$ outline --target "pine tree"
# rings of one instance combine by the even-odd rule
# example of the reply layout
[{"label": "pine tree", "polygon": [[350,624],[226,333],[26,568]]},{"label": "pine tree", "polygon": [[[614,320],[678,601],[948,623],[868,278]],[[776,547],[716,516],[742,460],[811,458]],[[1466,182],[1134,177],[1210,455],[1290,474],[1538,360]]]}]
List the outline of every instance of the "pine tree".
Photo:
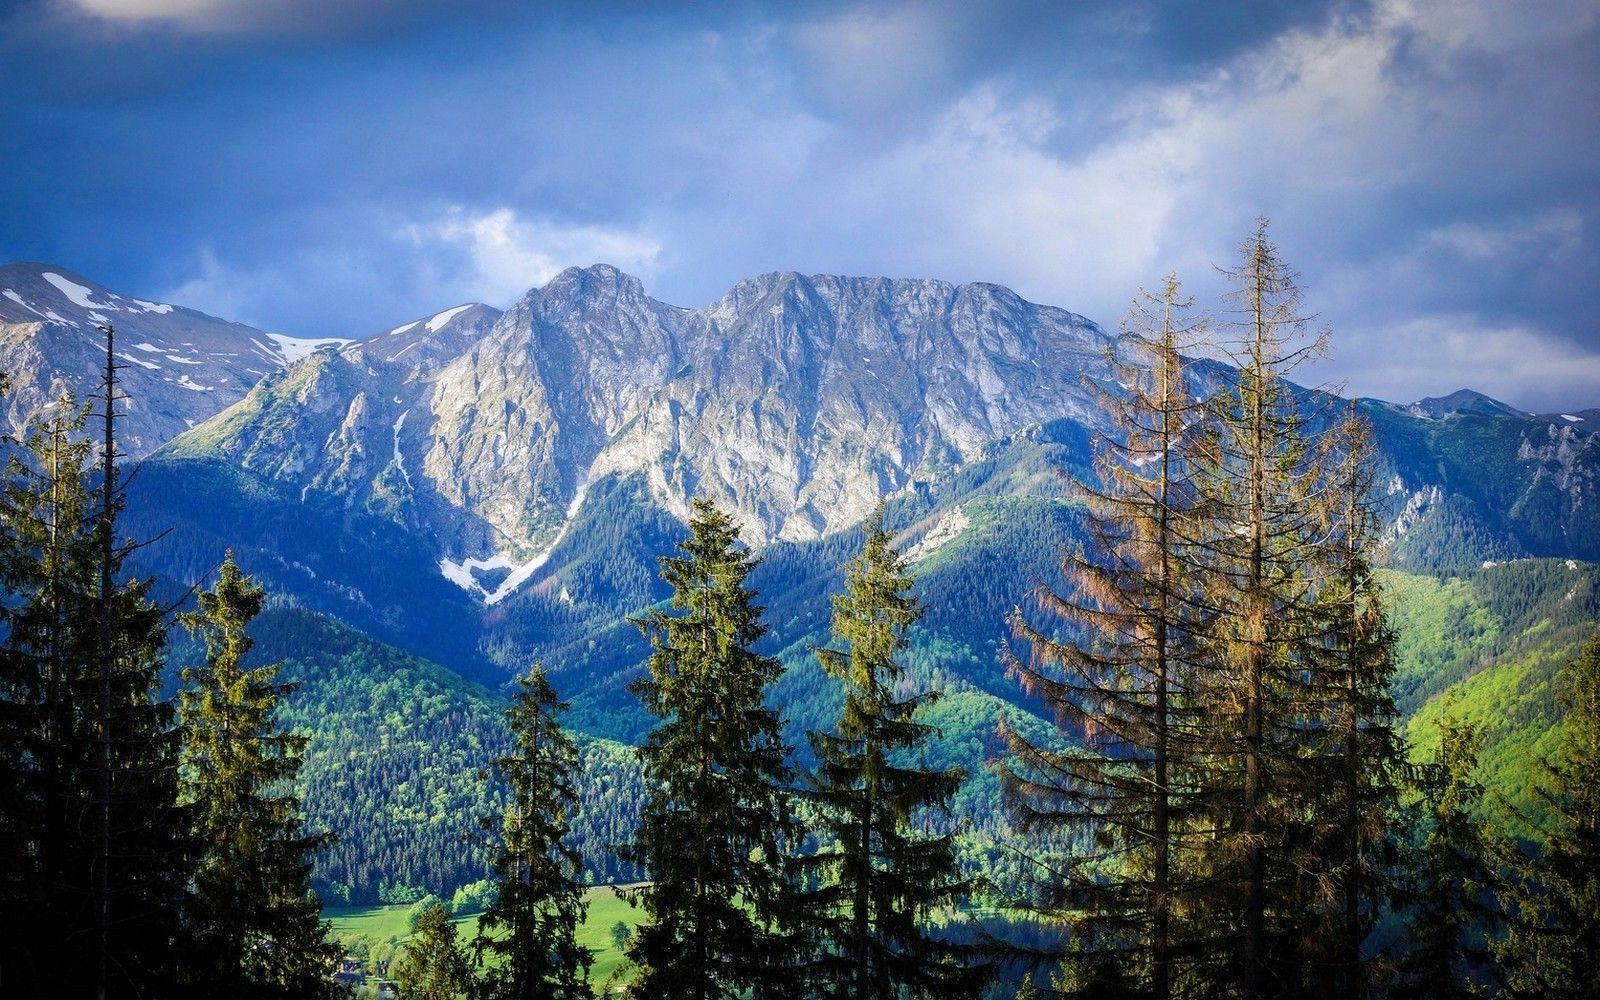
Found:
[{"label": "pine tree", "polygon": [[1480,729],[1451,715],[1448,708],[1439,722],[1440,743],[1431,760],[1418,769],[1422,840],[1413,850],[1403,899],[1407,904],[1407,941],[1397,969],[1395,996],[1439,1000],[1483,992],[1487,956],[1486,943],[1494,918],[1486,899],[1492,881],[1486,863],[1492,846],[1477,815],[1485,791],[1477,776],[1477,758],[1483,742]]},{"label": "pine tree", "polygon": [[1328,656],[1320,668],[1334,677],[1332,741],[1321,761],[1340,821],[1328,827],[1326,886],[1318,888],[1318,896],[1336,895],[1340,901],[1314,933],[1329,974],[1316,977],[1334,994],[1345,997],[1368,996],[1374,985],[1361,949],[1392,889],[1388,875],[1395,864],[1390,822],[1398,807],[1398,777],[1404,765],[1402,743],[1394,731],[1395,708],[1388,689],[1394,668],[1394,637],[1373,565],[1383,518],[1373,488],[1375,469],[1368,425],[1352,406],[1333,437],[1333,463],[1324,507],[1328,521],[1325,562],[1328,573],[1318,596],[1327,620]]},{"label": "pine tree", "polygon": [[971,887],[960,875],[953,848],[954,833],[928,836],[917,829],[930,812],[945,812],[966,774],[960,769],[932,769],[917,760],[936,730],[913,719],[917,709],[938,700],[938,691],[904,695],[909,680],[896,658],[908,645],[908,633],[923,611],[911,592],[915,582],[884,529],[881,509],[863,525],[863,549],[845,568],[845,592],[834,597],[834,647],[815,651],[827,673],[844,684],[844,705],[834,732],[810,734],[819,765],[805,796],[816,807],[818,826],[831,844],[808,857],[803,865],[821,885],[804,903],[815,915],[821,949],[814,990],[823,997],[894,1000],[907,993],[920,997],[976,997],[986,978],[984,971],[951,960],[954,952],[926,930],[924,921],[935,908],[957,905]]},{"label": "pine tree", "polygon": [[1325,861],[1320,852],[1337,813],[1327,801],[1326,760],[1338,747],[1330,730],[1341,696],[1337,672],[1326,667],[1327,622],[1318,609],[1318,583],[1324,572],[1324,530],[1320,517],[1328,474],[1312,396],[1298,391],[1287,378],[1302,362],[1323,352],[1326,334],[1314,332],[1293,271],[1282,261],[1262,219],[1241,248],[1241,264],[1225,274],[1235,283],[1233,339],[1223,345],[1238,368],[1232,384],[1213,396],[1207,435],[1199,447],[1208,523],[1198,574],[1210,614],[1208,677],[1196,687],[1197,704],[1209,721],[1204,784],[1218,835],[1202,866],[1218,889],[1209,918],[1217,925],[1237,928],[1238,941],[1210,951],[1233,966],[1213,980],[1236,983],[1245,999],[1299,991],[1312,977],[1307,943],[1326,924]]},{"label": "pine tree", "polygon": [[1026,827],[1043,834],[1061,833],[1098,851],[1050,868],[1053,884],[1044,886],[1050,913],[1075,927],[1068,979],[1091,993],[1104,987],[1104,970],[1113,966],[1151,996],[1170,997],[1183,973],[1177,956],[1194,953],[1199,925],[1176,926],[1174,916],[1191,912],[1196,887],[1174,862],[1187,843],[1204,833],[1196,824],[1199,791],[1194,784],[1198,718],[1190,698],[1204,654],[1205,609],[1196,602],[1192,568],[1202,500],[1188,449],[1203,408],[1192,392],[1183,351],[1198,340],[1204,327],[1173,276],[1156,296],[1141,290],[1108,357],[1116,386],[1094,387],[1116,430],[1098,439],[1094,482],[1073,484],[1087,508],[1088,551],[1069,554],[1063,568],[1072,588],[1067,594],[1041,593],[1040,604],[1047,617],[1067,628],[1065,640],[1050,626],[1032,624],[1019,612],[1012,615],[1012,632],[1032,655],[1004,654],[1009,669],[1028,692],[1048,705],[1076,745],[1065,750],[1040,745],[1012,731],[1008,736],[1011,754],[1004,771],[1007,790]]},{"label": "pine tree", "polygon": [[576,1000],[593,996],[586,978],[594,954],[576,942],[576,932],[586,913],[578,852],[563,842],[578,807],[578,749],[561,728],[557,715],[568,707],[557,698],[540,664],[519,680],[519,690],[507,715],[515,742],[514,751],[496,762],[495,769],[508,788],[509,804],[503,816],[484,817],[482,824],[497,841],[492,866],[497,876],[497,898],[480,919],[474,946],[481,966],[486,953],[495,959],[482,974],[478,994],[486,1000]]},{"label": "pine tree", "polygon": [[790,777],[778,715],[763,702],[766,691],[781,673],[777,661],[752,650],[764,632],[754,594],[745,582],[756,561],[739,543],[736,525],[709,500],[695,500],[682,556],[662,558],[662,577],[673,590],[669,612],[656,608],[638,622],[653,643],[648,674],[632,690],[659,721],[639,751],[650,792],[634,837],[622,856],[647,872],[650,882],[630,895],[643,906],[648,919],[636,933],[628,955],[639,971],[632,990],[638,997],[683,1000],[785,995],[793,951],[792,873],[786,855],[797,834],[785,789]]},{"label": "pine tree", "polygon": [[457,932],[442,904],[435,903],[424,910],[417,921],[413,934],[391,966],[391,974],[398,997],[402,1000],[452,1000],[471,993],[473,983],[469,963],[457,940]]},{"label": "pine tree", "polygon": [[1600,971],[1600,638],[1597,634],[1563,670],[1557,683],[1563,714],[1554,760],[1542,761],[1535,788],[1542,816],[1530,819],[1539,833],[1532,856],[1506,851],[1503,862],[1510,873],[1504,892],[1509,919],[1508,932],[1496,951],[1507,973],[1504,993],[1513,998],[1568,1000],[1593,996]]},{"label": "pine tree", "polygon": [[211,589],[198,594],[198,610],[180,615],[180,622],[204,644],[204,663],[184,669],[180,708],[184,734],[183,787],[204,852],[195,871],[190,911],[194,945],[184,964],[202,991],[241,997],[313,997],[329,993],[328,970],[338,955],[320,919],[320,902],[310,890],[311,858],[330,838],[304,832],[297,797],[288,790],[301,765],[306,739],[282,729],[276,713],[295,685],[279,681],[280,663],[253,665],[247,662],[253,643],[247,629],[264,604],[264,591],[240,570],[229,552]]}]

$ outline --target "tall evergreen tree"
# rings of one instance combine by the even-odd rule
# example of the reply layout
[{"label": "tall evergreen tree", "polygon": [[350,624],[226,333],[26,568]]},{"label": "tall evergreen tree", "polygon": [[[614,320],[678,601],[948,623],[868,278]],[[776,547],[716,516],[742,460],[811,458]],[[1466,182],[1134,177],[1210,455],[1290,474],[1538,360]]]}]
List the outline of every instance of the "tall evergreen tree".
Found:
[{"label": "tall evergreen tree", "polygon": [[917,708],[937,701],[939,691],[904,695],[909,681],[897,659],[923,610],[911,592],[915,583],[883,526],[881,509],[863,525],[863,549],[845,568],[844,593],[834,596],[833,647],[815,651],[827,673],[844,684],[844,705],[834,732],[810,734],[819,765],[806,790],[828,844],[805,859],[804,866],[821,884],[804,903],[815,916],[820,947],[814,992],[823,997],[894,1000],[906,994],[929,998],[977,996],[987,975],[954,959],[954,952],[928,931],[924,921],[934,909],[959,903],[971,886],[960,876],[953,845],[954,834],[928,835],[919,829],[929,812],[945,812],[966,774],[960,769],[932,769],[918,759],[936,730],[913,719]]},{"label": "tall evergreen tree", "polygon": [[295,686],[279,680],[280,663],[254,665],[247,662],[253,643],[247,629],[264,604],[264,591],[240,570],[229,552],[211,589],[198,594],[198,610],[180,615],[181,623],[204,644],[204,662],[184,669],[180,709],[184,737],[182,794],[191,807],[203,852],[194,875],[190,912],[193,949],[185,958],[186,971],[203,992],[241,997],[316,997],[330,992],[328,972],[337,955],[320,919],[320,903],[309,887],[313,855],[330,838],[304,832],[298,799],[289,789],[301,766],[306,739],[282,729],[277,711]]},{"label": "tall evergreen tree", "polygon": [[495,957],[481,977],[478,994],[488,1000],[575,1000],[593,996],[586,978],[594,954],[576,942],[576,932],[586,913],[579,853],[563,841],[580,804],[577,784],[580,765],[577,748],[561,727],[557,715],[568,707],[557,698],[540,664],[519,679],[519,690],[507,714],[515,744],[512,752],[496,761],[495,769],[508,787],[508,805],[503,815],[485,817],[481,823],[497,839],[492,864],[497,877],[497,898],[480,919],[474,946],[481,965],[485,954]]},{"label": "tall evergreen tree", "polygon": [[1285,995],[1300,989],[1312,978],[1309,942],[1326,923],[1326,862],[1320,853],[1338,813],[1327,801],[1326,758],[1335,745],[1329,731],[1342,694],[1324,655],[1328,631],[1318,606],[1318,584],[1324,573],[1324,527],[1319,517],[1329,476],[1319,430],[1327,417],[1311,411],[1316,397],[1300,392],[1287,379],[1302,362],[1323,352],[1326,334],[1313,331],[1313,318],[1304,313],[1296,275],[1283,261],[1262,219],[1241,248],[1241,263],[1225,274],[1234,282],[1232,336],[1223,344],[1238,369],[1230,385],[1214,396],[1201,454],[1208,527],[1198,575],[1211,616],[1208,678],[1196,691],[1211,730],[1203,779],[1217,835],[1203,865],[1219,889],[1210,918],[1219,925],[1237,927],[1238,942],[1217,954],[1234,966],[1219,982],[1236,981],[1244,998]]},{"label": "tall evergreen tree", "polygon": [[116,440],[119,393],[113,331],[106,326],[104,368],[95,438],[84,434],[88,412],[64,397],[30,433],[26,452],[11,454],[0,513],[4,534],[5,627],[3,669],[9,729],[24,742],[12,773],[22,776],[23,854],[16,874],[24,893],[7,908],[27,919],[14,940],[22,954],[7,966],[8,988],[84,996],[148,995],[171,990],[176,976],[180,907],[192,857],[192,840],[176,796],[177,736],[171,703],[160,694],[166,615],[148,596],[150,581],[124,579],[124,562],[134,545],[117,534],[124,500]]},{"label": "tall evergreen tree", "polygon": [[1087,508],[1087,551],[1069,553],[1063,566],[1071,591],[1040,594],[1041,611],[1066,632],[1013,615],[1011,627],[1030,655],[1005,654],[1009,669],[1029,693],[1046,703],[1066,730],[1072,749],[1044,746],[1012,731],[1005,786],[1026,827],[1099,848],[1051,869],[1046,908],[1076,928],[1068,978],[1090,992],[1102,988],[1104,969],[1115,968],[1151,996],[1173,996],[1176,980],[1197,975],[1179,956],[1199,954],[1194,937],[1211,932],[1189,919],[1197,886],[1176,862],[1184,847],[1205,832],[1196,823],[1201,802],[1195,780],[1198,720],[1191,697],[1204,654],[1205,610],[1197,601],[1192,567],[1202,501],[1189,448],[1203,409],[1192,391],[1183,351],[1198,341],[1204,326],[1173,276],[1156,295],[1141,291],[1108,355],[1115,386],[1094,386],[1116,429],[1097,441],[1096,481],[1073,484]]},{"label": "tall evergreen tree", "polygon": [[457,932],[444,906],[436,902],[423,910],[409,939],[391,965],[391,975],[399,1000],[455,1000],[471,992],[473,984],[469,963],[457,939]]},{"label": "tall evergreen tree", "polygon": [[1597,634],[1563,670],[1557,683],[1563,712],[1558,745],[1553,760],[1542,761],[1535,787],[1540,815],[1526,817],[1539,832],[1531,855],[1509,854],[1502,860],[1509,872],[1504,893],[1509,919],[1509,930],[1497,951],[1506,971],[1505,994],[1514,998],[1569,1000],[1594,996],[1600,977],[1600,638]]},{"label": "tall evergreen tree", "polygon": [[89,734],[80,698],[92,629],[95,541],[85,478],[91,453],[82,433],[88,413],[67,395],[47,410],[26,437],[24,448],[11,453],[0,498],[0,582],[7,599],[0,606],[5,641],[0,648],[0,730],[4,804],[0,821],[7,858],[0,880],[12,905],[3,908],[0,957],[10,982],[25,990],[28,983],[43,983],[69,951],[66,941],[86,923],[84,895],[67,887],[80,885],[83,844],[72,821],[87,801]]},{"label": "tall evergreen tree", "polygon": [[752,650],[764,632],[754,594],[745,583],[755,561],[739,541],[735,524],[709,500],[696,499],[681,556],[662,558],[662,578],[672,589],[670,612],[657,608],[637,622],[653,643],[648,675],[632,687],[647,709],[660,720],[639,751],[650,792],[634,837],[622,856],[647,871],[649,883],[632,893],[649,918],[637,931],[628,955],[639,970],[632,990],[638,997],[683,1000],[786,995],[793,950],[793,877],[786,853],[798,834],[785,790],[790,778],[778,714],[764,703],[765,691],[781,674],[777,661]]},{"label": "tall evergreen tree", "polygon": [[1322,758],[1325,783],[1338,810],[1338,822],[1323,828],[1328,835],[1325,876],[1333,884],[1318,893],[1340,899],[1320,927],[1313,927],[1325,970],[1316,977],[1326,990],[1341,997],[1367,997],[1374,987],[1362,947],[1393,887],[1388,877],[1395,863],[1390,823],[1398,808],[1398,781],[1403,765],[1403,746],[1394,729],[1395,708],[1388,688],[1394,668],[1394,635],[1373,566],[1383,517],[1373,489],[1375,471],[1369,426],[1352,406],[1333,437],[1334,455],[1327,491],[1326,576],[1319,593],[1327,624],[1327,662],[1320,667],[1333,677],[1332,741]]},{"label": "tall evergreen tree", "polygon": [[1482,730],[1447,713],[1439,720],[1440,743],[1431,760],[1417,769],[1421,840],[1413,849],[1403,899],[1407,905],[1406,943],[1397,970],[1396,996],[1425,1000],[1441,1000],[1484,992],[1487,981],[1487,942],[1494,918],[1486,898],[1492,878],[1485,864],[1491,847],[1477,813],[1485,793],[1477,775],[1477,757],[1482,745]]}]

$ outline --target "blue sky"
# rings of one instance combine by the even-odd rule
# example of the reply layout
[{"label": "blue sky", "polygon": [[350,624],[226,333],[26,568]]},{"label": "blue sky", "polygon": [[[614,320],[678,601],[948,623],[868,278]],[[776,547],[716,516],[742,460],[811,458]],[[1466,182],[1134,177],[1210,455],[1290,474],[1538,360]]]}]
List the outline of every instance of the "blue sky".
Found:
[{"label": "blue sky", "polygon": [[9,140],[0,177],[0,258],[53,260],[116,288],[299,335],[362,335],[470,298],[503,305],[564,266],[606,260],[641,276],[653,295],[683,305],[706,304],[739,277],[776,269],[993,281],[1112,325],[1138,285],[1175,269],[1203,299],[1217,292],[1216,272],[1258,213],[1270,214],[1287,257],[1303,272],[1310,303],[1335,330],[1335,354],[1316,375],[1346,381],[1353,392],[1406,400],[1470,385],[1532,410],[1600,405],[1600,5],[1592,1],[1380,0],[1370,3],[756,3],[535,5],[498,0],[0,0],[0,124]]}]

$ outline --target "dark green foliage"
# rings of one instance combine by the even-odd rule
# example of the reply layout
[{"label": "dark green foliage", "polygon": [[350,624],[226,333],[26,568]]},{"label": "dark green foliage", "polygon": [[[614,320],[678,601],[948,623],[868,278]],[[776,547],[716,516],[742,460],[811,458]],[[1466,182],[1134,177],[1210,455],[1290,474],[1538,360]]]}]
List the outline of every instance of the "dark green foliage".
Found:
[{"label": "dark green foliage", "polygon": [[263,607],[264,591],[241,572],[230,556],[224,560],[212,589],[198,594],[198,610],[179,616],[183,625],[204,643],[204,662],[184,670],[180,715],[183,730],[182,793],[191,808],[202,852],[194,874],[188,910],[193,947],[184,972],[201,993],[242,997],[315,997],[329,992],[328,969],[337,956],[320,920],[321,903],[309,888],[313,856],[330,838],[326,834],[304,832],[300,802],[292,790],[303,760],[305,737],[282,730],[278,709],[294,687],[279,680],[280,663],[247,663],[254,642],[246,631]]},{"label": "dark green foliage", "polygon": [[862,550],[845,568],[844,592],[834,598],[834,645],[816,650],[822,666],[844,689],[844,706],[834,730],[810,735],[818,765],[805,794],[814,808],[823,846],[802,861],[818,884],[802,902],[819,945],[810,991],[826,997],[896,1000],[905,992],[921,997],[976,997],[985,979],[983,971],[965,966],[925,925],[936,908],[958,906],[971,887],[958,873],[952,834],[931,835],[923,831],[928,813],[945,813],[964,776],[962,769],[931,769],[922,758],[936,730],[912,717],[920,707],[937,701],[939,692],[906,693],[907,677],[897,661],[922,610],[911,593],[914,582],[884,528],[881,511],[864,524]]},{"label": "dark green foliage", "polygon": [[[469,840],[477,817],[503,808],[503,785],[477,781],[475,775],[512,747],[502,697],[440,666],[368,638],[326,617],[280,604],[269,604],[251,629],[261,657],[284,660],[283,678],[297,687],[283,709],[286,724],[309,737],[299,788],[311,828],[336,831],[339,839],[317,857],[316,886],[321,896],[355,904],[413,901],[429,890],[448,897],[454,888],[489,876],[482,852]],[[629,837],[644,798],[639,766],[631,749],[601,739],[581,739],[583,809],[574,818],[571,843],[580,850],[596,882],[633,881],[636,871],[608,851]]]},{"label": "dark green foliage", "polygon": [[696,501],[681,556],[661,559],[662,578],[672,588],[671,610],[654,609],[638,623],[651,640],[650,674],[633,686],[642,703],[660,720],[639,751],[650,792],[638,828],[623,857],[644,869],[650,882],[632,893],[648,915],[627,953],[639,970],[633,992],[645,998],[698,998],[784,995],[792,965],[792,891],[787,852],[798,833],[785,790],[789,775],[778,715],[764,705],[764,695],[781,670],[777,661],[752,651],[764,631],[753,593],[745,584],[755,561],[740,544],[734,523],[707,500]]},{"label": "dark green foliage", "polygon": [[474,946],[480,965],[489,956],[477,993],[488,1000],[582,1000],[592,995],[586,979],[594,955],[576,943],[575,933],[585,914],[580,855],[563,841],[579,805],[577,747],[561,728],[557,716],[564,708],[538,664],[518,680],[519,690],[506,714],[514,742],[511,752],[496,761],[495,771],[507,789],[504,812],[483,818],[483,825],[492,837],[497,896],[480,920]]},{"label": "dark green foliage", "polygon": [[413,937],[407,942],[392,964],[390,972],[399,1000],[454,1000],[469,993],[473,985],[471,973],[467,958],[458,942],[456,929],[443,905],[436,903],[424,911],[418,919]]},{"label": "dark green foliage", "polygon": [[122,537],[123,486],[115,428],[120,403],[112,333],[106,328],[106,366],[97,401],[93,449],[73,441],[86,431],[85,412],[63,398],[9,467],[0,518],[5,625],[0,667],[0,739],[7,754],[0,789],[0,830],[9,896],[1,958],[9,988],[22,995],[46,989],[64,995],[140,993],[169,989],[176,976],[178,918],[193,846],[176,792],[177,737],[172,706],[159,689],[166,624],[162,609],[150,599],[150,580],[128,580],[124,565],[133,545]]},{"label": "dark green foliage", "polygon": [[1446,715],[1440,722],[1441,739],[1434,757],[1417,769],[1418,801],[1416,825],[1422,840],[1412,848],[1403,900],[1407,905],[1406,943],[1398,967],[1396,995],[1443,999],[1482,990],[1486,984],[1486,942],[1494,919],[1487,898],[1491,883],[1486,865],[1489,843],[1477,811],[1484,792],[1476,774],[1476,758],[1483,739],[1477,728]]},{"label": "dark green foliage", "polygon": [[1325,658],[1311,664],[1312,670],[1326,673],[1331,715],[1326,721],[1328,744],[1315,764],[1317,779],[1333,790],[1311,809],[1333,808],[1337,817],[1323,828],[1326,869],[1316,877],[1334,886],[1340,904],[1324,908],[1322,926],[1315,933],[1326,982],[1336,992],[1355,997],[1371,996],[1378,983],[1364,945],[1393,897],[1394,840],[1392,826],[1399,799],[1398,782],[1404,766],[1404,746],[1395,729],[1395,710],[1390,688],[1395,666],[1395,634],[1390,624],[1387,603],[1373,566],[1382,520],[1375,493],[1369,426],[1353,408],[1335,433],[1325,506],[1327,533],[1321,557],[1325,572],[1318,595],[1326,645]]},{"label": "dark green foliage", "polygon": [[1573,1000],[1593,996],[1600,972],[1600,638],[1597,634],[1563,670],[1558,679],[1563,715],[1554,759],[1540,762],[1534,785],[1544,816],[1528,823],[1537,831],[1531,854],[1507,853],[1503,860],[1507,873],[1504,890],[1510,929],[1497,951],[1506,971],[1505,995],[1522,1000]]}]

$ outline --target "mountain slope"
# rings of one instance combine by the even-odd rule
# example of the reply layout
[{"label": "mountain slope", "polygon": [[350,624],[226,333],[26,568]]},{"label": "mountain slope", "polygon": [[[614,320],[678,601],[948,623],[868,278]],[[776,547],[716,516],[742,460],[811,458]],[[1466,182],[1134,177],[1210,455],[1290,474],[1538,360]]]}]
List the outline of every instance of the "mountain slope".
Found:
[{"label": "mountain slope", "polygon": [[12,432],[20,432],[41,408],[54,402],[68,389],[83,404],[97,388],[103,368],[103,335],[98,327],[111,323],[117,330],[118,356],[125,395],[122,443],[129,455],[142,455],[240,399],[257,380],[325,343],[267,333],[189,309],[118,294],[66,269],[50,264],[21,263],[0,266],[0,370],[6,373],[12,388],[5,400],[5,420]]}]

